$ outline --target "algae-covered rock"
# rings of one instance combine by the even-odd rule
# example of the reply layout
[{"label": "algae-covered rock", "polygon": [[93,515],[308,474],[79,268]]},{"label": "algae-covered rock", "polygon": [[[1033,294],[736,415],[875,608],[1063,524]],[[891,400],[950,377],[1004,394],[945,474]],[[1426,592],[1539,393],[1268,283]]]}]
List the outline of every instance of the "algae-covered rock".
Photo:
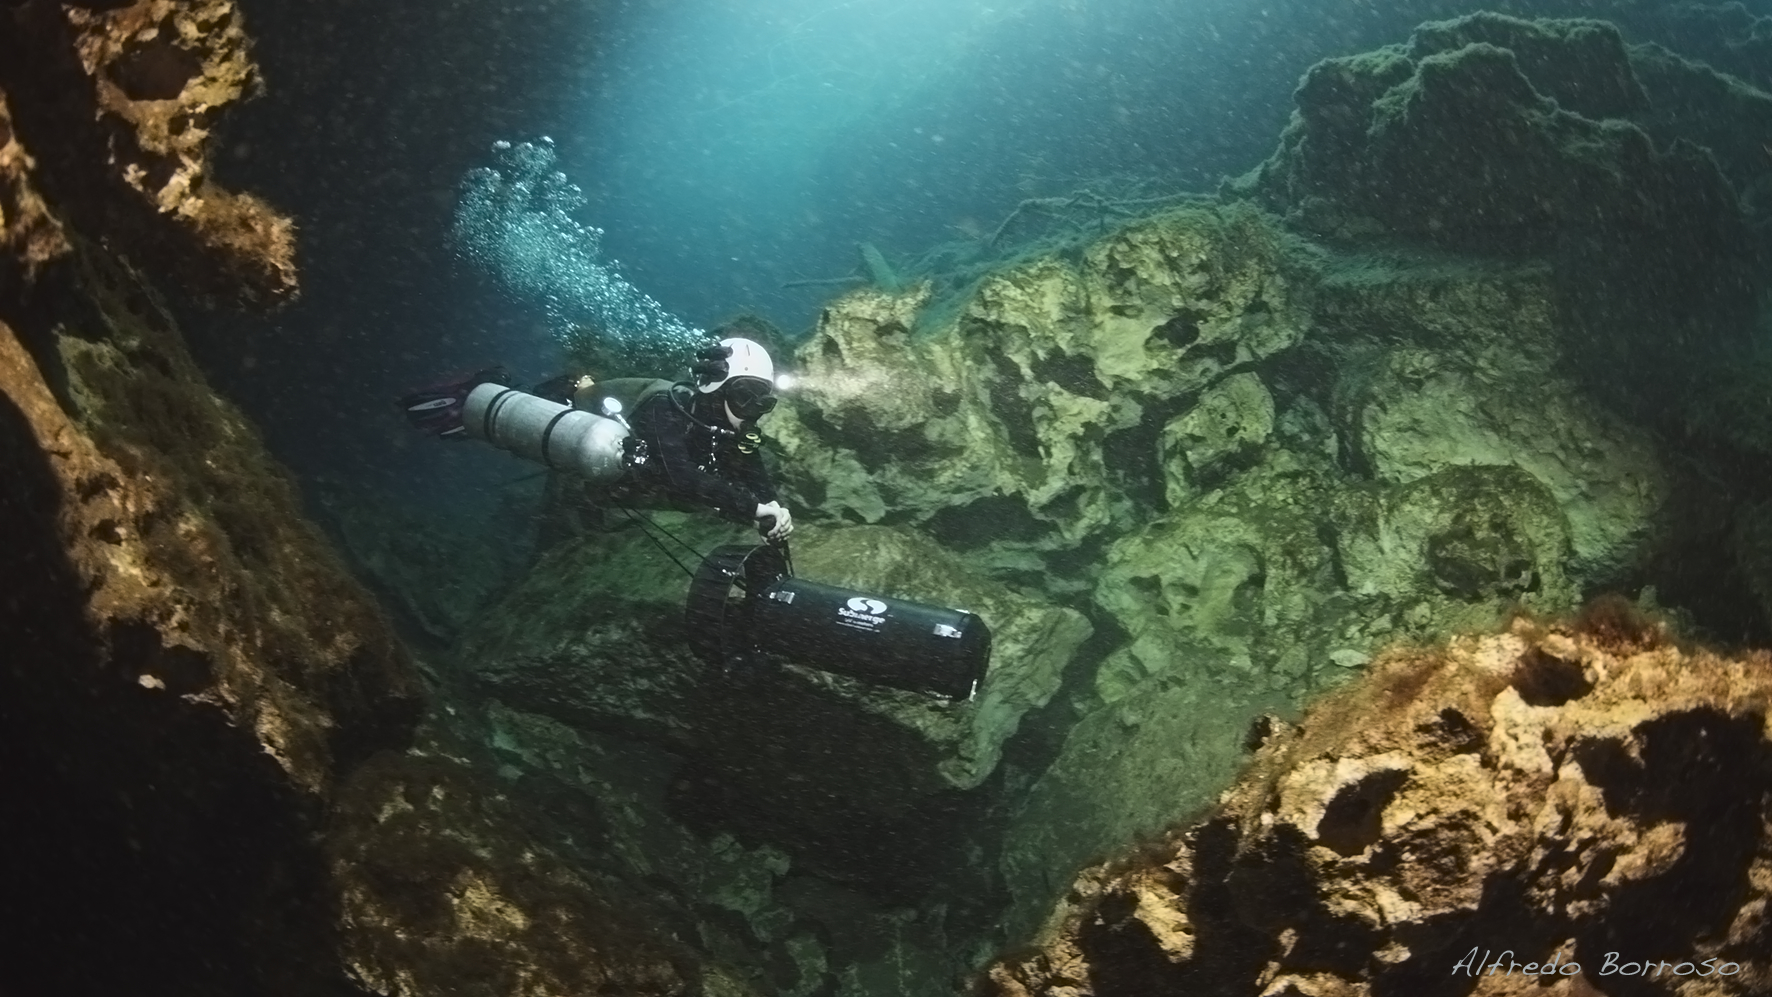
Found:
[{"label": "algae-covered rock", "polygon": [[1129,641],[1106,659],[1096,673],[1095,692],[1105,703],[1120,700],[1152,676],[1182,684],[1203,677],[1235,675],[1255,686],[1280,689],[1309,683],[1311,674],[1325,665],[1327,648],[1315,648],[1330,635],[1318,633],[1335,613],[1336,582],[1332,551],[1318,531],[1327,493],[1317,475],[1297,472],[1239,484],[1120,539],[1107,550],[1094,601],[1125,630]]},{"label": "algae-covered rock", "polygon": [[1573,604],[1576,594],[1564,571],[1569,552],[1568,528],[1553,495],[1537,478],[1515,466],[1462,465],[1450,467],[1396,488],[1352,491],[1342,495],[1337,534],[1337,558],[1349,589],[1361,596],[1388,595],[1402,602],[1430,599],[1436,594],[1450,600],[1493,605],[1500,599],[1562,608]]},{"label": "algae-covered rock", "polygon": [[1586,398],[1573,384],[1496,351],[1470,358],[1442,351],[1402,348],[1385,353],[1362,371],[1360,384],[1347,386],[1344,416],[1352,425],[1350,435],[1364,465],[1381,482],[1408,483],[1447,468],[1461,465],[1518,466],[1547,488],[1566,518],[1574,555],[1568,570],[1584,582],[1614,577],[1627,566],[1649,530],[1653,515],[1666,498],[1666,476],[1649,436]]},{"label": "algae-covered rock", "polygon": [[1228,467],[1253,461],[1273,430],[1275,415],[1273,398],[1256,374],[1245,373],[1230,376],[1203,393],[1197,405],[1166,424],[1160,440],[1169,506],[1178,507],[1207,481],[1224,474]]},{"label": "algae-covered rock", "polygon": [[[1772,157],[1767,156],[1762,141],[1772,130],[1772,94],[1765,89],[1772,81],[1761,81],[1757,86],[1653,43],[1630,47],[1631,66],[1650,98],[1647,110],[1637,119],[1665,147],[1683,139],[1707,149],[1728,178],[1743,193],[1772,173]],[[1759,45],[1772,55],[1772,29]]]},{"label": "algae-covered rock", "polygon": [[1255,198],[1304,229],[1338,241],[1406,243],[1543,261],[1553,269],[1559,336],[1580,361],[1563,372],[1583,376],[1611,405],[1673,428],[1694,384],[1747,338],[1755,305],[1759,248],[1745,206],[1760,201],[1772,164],[1751,137],[1772,112],[1772,97],[1663,51],[1626,48],[1614,26],[1586,20],[1523,20],[1488,13],[1420,26],[1408,45],[1323,62],[1311,68],[1297,92],[1298,108],[1277,152],[1257,170],[1225,186],[1227,196]]},{"label": "algae-covered rock", "polygon": [[1270,161],[1228,189],[1256,196],[1313,231],[1344,236],[1401,235],[1430,244],[1522,254],[1550,252],[1569,231],[1647,231],[1719,262],[1748,242],[1729,182],[1706,153],[1687,142],[1656,143],[1642,125],[1653,109],[1615,26],[1590,20],[1524,20],[1486,13],[1418,27],[1408,45],[1321,62],[1308,72],[1298,91],[1298,110]]},{"label": "algae-covered rock", "polygon": [[56,203],[63,220],[126,255],[172,285],[213,301],[266,304],[289,301],[297,292],[294,222],[254,195],[230,190],[215,182],[211,139],[224,111],[260,90],[262,83],[240,12],[231,0],[162,1],[71,6],[8,4],[8,28],[0,40],[0,88],[8,95],[13,129],[44,170],[44,194]]},{"label": "algae-covered rock", "polygon": [[926,315],[927,288],[895,296],[863,289],[828,305],[812,339],[799,349],[800,388],[770,431],[779,439],[789,491],[822,514],[868,523],[904,521],[921,524],[950,545],[980,548],[994,541],[1046,549],[1073,545],[1123,519],[1134,506],[1160,502],[1154,433],[1188,401],[1188,396],[1299,342],[1309,318],[1285,268],[1280,236],[1257,211],[1181,209],[1135,223],[1085,248],[1078,263],[1046,256],[988,276],[963,303]]}]

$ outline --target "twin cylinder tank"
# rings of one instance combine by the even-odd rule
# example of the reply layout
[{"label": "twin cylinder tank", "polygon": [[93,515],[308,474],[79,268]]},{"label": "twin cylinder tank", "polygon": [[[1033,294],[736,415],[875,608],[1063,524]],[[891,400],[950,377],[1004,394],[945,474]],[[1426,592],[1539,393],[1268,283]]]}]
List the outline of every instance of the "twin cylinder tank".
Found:
[{"label": "twin cylinder tank", "polygon": [[623,474],[623,442],[629,430],[622,421],[490,382],[478,385],[469,394],[463,406],[464,426],[469,436],[550,467],[576,474],[595,484],[611,484]]}]

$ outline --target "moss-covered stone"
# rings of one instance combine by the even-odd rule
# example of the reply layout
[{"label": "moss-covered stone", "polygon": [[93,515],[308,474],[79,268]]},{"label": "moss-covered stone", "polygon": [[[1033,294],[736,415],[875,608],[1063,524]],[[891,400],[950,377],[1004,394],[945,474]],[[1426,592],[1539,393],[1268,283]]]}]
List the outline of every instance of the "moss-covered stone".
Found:
[{"label": "moss-covered stone", "polygon": [[1203,393],[1197,405],[1166,423],[1160,440],[1168,506],[1179,507],[1205,484],[1224,474],[1227,469],[1254,461],[1273,430],[1275,414],[1273,398],[1256,374],[1246,373],[1230,376]]},{"label": "moss-covered stone", "polygon": [[1566,517],[1573,550],[1569,571],[1585,583],[1615,577],[1631,563],[1667,494],[1666,474],[1647,434],[1586,399],[1570,382],[1521,362],[1519,356],[1493,350],[1471,356],[1401,347],[1375,359],[1358,389],[1349,388],[1343,414],[1362,462],[1378,480],[1404,484],[1456,465],[1518,466],[1547,488]]},{"label": "moss-covered stone", "polygon": [[[1565,571],[1569,550],[1568,528],[1557,502],[1541,482],[1517,466],[1461,465],[1447,468],[1399,487],[1348,491],[1341,496],[1337,513],[1336,552],[1348,589],[1359,596],[1387,596],[1395,605],[1434,604],[1429,611],[1455,629],[1491,625],[1499,605],[1511,601],[1563,609],[1575,603],[1576,594]],[[1484,604],[1485,610],[1471,619],[1458,619],[1455,603]]]},{"label": "moss-covered stone", "polygon": [[[1772,93],[1752,84],[1652,43],[1630,47],[1632,67],[1651,99],[1646,110],[1636,118],[1664,147],[1683,139],[1707,149],[1738,190],[1745,193],[1772,171],[1772,158],[1765,153],[1764,136],[1772,133]],[[1772,36],[1761,44],[1772,54]]]},{"label": "moss-covered stone", "polygon": [[1322,541],[1317,527],[1326,495],[1322,479],[1304,472],[1282,475],[1253,474],[1252,488],[1227,488],[1119,540],[1108,548],[1094,601],[1126,631],[1129,642],[1108,656],[1096,674],[1095,691],[1105,703],[1120,700],[1153,676],[1170,683],[1186,683],[1198,677],[1237,675],[1250,684],[1278,690],[1309,683],[1311,672],[1324,663],[1313,659],[1314,630],[1327,622],[1319,617],[1336,585],[1331,551]]},{"label": "moss-covered stone", "polygon": [[1419,60],[1481,44],[1512,52],[1522,76],[1531,81],[1533,88],[1563,109],[1593,119],[1628,117],[1646,110],[1650,102],[1633,70],[1626,45],[1615,23],[1587,19],[1526,20],[1492,12],[1481,12],[1457,19],[1423,24],[1414,32],[1407,48],[1411,58]]},{"label": "moss-covered stone", "polygon": [[1079,264],[1047,256],[984,279],[948,325],[916,333],[927,289],[891,297],[869,289],[846,296],[826,308],[813,339],[800,349],[801,387],[770,431],[779,439],[789,490],[821,513],[871,523],[889,519],[923,524],[952,545],[978,548],[994,541],[1043,549],[1072,546],[1159,498],[1155,434],[1187,397],[1300,341],[1309,316],[1286,272],[1281,237],[1255,210],[1189,208],[1142,220],[1087,247]]},{"label": "moss-covered stone", "polygon": [[1257,196],[1313,230],[1343,238],[1389,232],[1437,245],[1525,254],[1553,250],[1560,231],[1646,225],[1676,239],[1687,232],[1703,236],[1699,244],[1745,240],[1727,179],[1704,156],[1682,148],[1660,149],[1634,120],[1648,113],[1649,102],[1615,26],[1587,20],[1525,21],[1493,13],[1418,27],[1409,46],[1326,61],[1311,68],[1299,90],[1299,108],[1273,159],[1229,189]]}]

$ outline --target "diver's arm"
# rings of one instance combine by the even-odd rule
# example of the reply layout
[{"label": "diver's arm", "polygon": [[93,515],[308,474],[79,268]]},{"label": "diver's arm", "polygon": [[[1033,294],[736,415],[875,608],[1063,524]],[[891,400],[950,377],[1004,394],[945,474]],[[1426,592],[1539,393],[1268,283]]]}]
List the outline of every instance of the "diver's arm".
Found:
[{"label": "diver's arm", "polygon": [[666,398],[661,403],[644,405],[633,429],[648,440],[653,460],[657,461],[663,486],[673,496],[711,507],[724,518],[741,523],[754,521],[757,506],[766,500],[755,496],[746,489],[700,469],[689,452],[685,439],[692,424],[687,415],[676,410]]}]

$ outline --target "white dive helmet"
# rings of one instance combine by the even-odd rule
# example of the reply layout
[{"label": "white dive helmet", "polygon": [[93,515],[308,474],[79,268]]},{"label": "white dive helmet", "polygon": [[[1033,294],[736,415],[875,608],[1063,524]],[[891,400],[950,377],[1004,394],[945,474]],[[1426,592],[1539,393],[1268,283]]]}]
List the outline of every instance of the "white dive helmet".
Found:
[{"label": "white dive helmet", "polygon": [[730,349],[730,355],[727,359],[725,376],[715,379],[711,379],[697,387],[700,393],[708,394],[719,390],[728,380],[739,377],[754,377],[762,379],[774,385],[774,370],[771,358],[761,345],[751,340],[742,338],[727,338],[721,340],[719,345]]}]

